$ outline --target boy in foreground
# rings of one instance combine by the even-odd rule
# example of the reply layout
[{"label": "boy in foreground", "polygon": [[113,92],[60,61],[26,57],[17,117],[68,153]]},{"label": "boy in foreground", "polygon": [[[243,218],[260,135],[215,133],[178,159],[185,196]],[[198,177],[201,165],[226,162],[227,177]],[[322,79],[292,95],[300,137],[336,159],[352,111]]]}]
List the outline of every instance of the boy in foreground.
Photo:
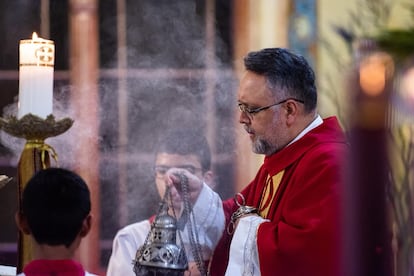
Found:
[{"label": "boy in foreground", "polygon": [[20,230],[32,238],[32,252],[33,260],[26,265],[19,276],[29,276],[33,275],[40,276],[93,276],[84,269],[81,264],[73,260],[75,252],[79,246],[82,238],[88,234],[91,228],[91,206],[89,189],[81,177],[70,171],[58,168],[48,168],[35,174],[27,184],[23,192],[21,209],[16,215],[16,222]]}]

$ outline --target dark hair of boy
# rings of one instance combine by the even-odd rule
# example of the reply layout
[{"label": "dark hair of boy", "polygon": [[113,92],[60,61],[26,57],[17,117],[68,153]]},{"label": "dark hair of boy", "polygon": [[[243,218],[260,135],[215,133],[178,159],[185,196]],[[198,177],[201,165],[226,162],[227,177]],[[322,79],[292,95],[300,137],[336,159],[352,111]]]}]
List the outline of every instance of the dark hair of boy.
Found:
[{"label": "dark hair of boy", "polygon": [[37,173],[29,180],[23,192],[21,210],[21,215],[25,217],[27,221],[27,225],[31,234],[37,243],[51,245],[64,245],[69,248],[81,230],[84,219],[89,215],[91,209],[90,192],[87,185],[81,177],[74,173],[68,170],[60,168],[48,168]]},{"label": "dark hair of boy", "polygon": [[201,130],[196,129],[192,128],[177,128],[165,132],[160,141],[158,146],[157,153],[163,153],[183,155],[193,155],[197,156],[200,162],[202,169],[203,174],[211,169],[211,154],[209,145],[207,140]]}]

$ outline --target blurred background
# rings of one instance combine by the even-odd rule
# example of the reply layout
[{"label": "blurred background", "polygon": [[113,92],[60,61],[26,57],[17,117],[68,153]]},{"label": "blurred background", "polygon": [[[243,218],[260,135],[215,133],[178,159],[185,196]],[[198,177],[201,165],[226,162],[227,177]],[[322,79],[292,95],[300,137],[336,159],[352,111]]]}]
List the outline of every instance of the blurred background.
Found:
[{"label": "blurred background", "polygon": [[[386,190],[390,208],[396,274],[413,273],[413,190],[414,140],[414,4],[408,0],[212,0],[132,0],[17,0],[0,2],[0,28],[3,38],[0,50],[0,109],[3,117],[16,116],[19,85],[19,40],[31,38],[33,32],[55,42],[54,100],[53,113],[57,119],[69,117],[75,121],[73,127],[63,134],[45,141],[58,151],[59,166],[76,170],[91,186],[96,223],[93,232],[80,249],[79,258],[89,270],[103,275],[110,255],[112,240],[117,230],[127,224],[147,218],[156,211],[158,199],[154,183],[153,162],[157,142],[168,128],[184,125],[201,129],[208,139],[213,155],[213,170],[216,175],[217,191],[224,200],[251,182],[263,157],[252,154],[249,140],[238,123],[237,94],[238,79],[243,71],[242,59],[247,52],[267,47],[286,47],[305,56],[311,63],[317,75],[319,94],[319,111],[322,117],[337,115],[345,130],[349,128],[354,95],[348,85],[349,75],[364,55],[374,51],[384,51],[394,59],[395,82],[387,100],[386,125],[391,164]],[[17,185],[15,180],[0,189],[0,264],[17,265],[17,230],[13,217],[17,207]],[[0,131],[0,173],[16,178],[18,160],[25,142]]]}]

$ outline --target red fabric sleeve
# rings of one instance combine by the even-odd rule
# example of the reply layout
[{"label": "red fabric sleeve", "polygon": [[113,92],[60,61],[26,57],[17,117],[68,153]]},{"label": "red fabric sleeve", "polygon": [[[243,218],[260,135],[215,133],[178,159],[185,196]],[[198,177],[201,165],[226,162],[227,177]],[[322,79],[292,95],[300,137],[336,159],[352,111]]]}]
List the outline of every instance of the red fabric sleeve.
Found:
[{"label": "red fabric sleeve", "polygon": [[[227,225],[229,224],[230,218],[234,211],[236,211],[238,207],[234,202],[233,197],[223,202],[223,206],[224,212],[226,219],[226,226],[223,232],[223,234],[218,244],[215,249],[213,256],[210,263],[209,270],[211,276],[218,276],[224,275],[226,270],[229,258],[229,251],[232,235],[227,234]],[[253,186],[253,185],[250,184],[241,192],[247,200]]]}]

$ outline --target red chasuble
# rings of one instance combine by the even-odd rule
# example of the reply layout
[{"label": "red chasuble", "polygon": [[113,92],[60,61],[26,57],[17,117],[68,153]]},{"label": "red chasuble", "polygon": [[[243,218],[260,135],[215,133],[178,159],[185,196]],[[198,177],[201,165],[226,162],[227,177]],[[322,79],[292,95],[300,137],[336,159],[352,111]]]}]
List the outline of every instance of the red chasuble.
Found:
[{"label": "red chasuble", "polygon": [[[247,205],[259,208],[259,215],[271,221],[260,224],[257,231],[257,243],[261,275],[284,276],[340,276],[341,230],[341,192],[343,180],[343,160],[346,156],[349,148],[343,133],[336,119],[332,117],[324,120],[324,123],[309,132],[299,140],[271,156],[266,157],[255,178],[242,192],[246,200]],[[225,232],[214,253],[210,266],[211,276],[224,275],[228,263],[230,243],[232,237]],[[232,199],[223,203],[227,222],[237,208]]]}]

